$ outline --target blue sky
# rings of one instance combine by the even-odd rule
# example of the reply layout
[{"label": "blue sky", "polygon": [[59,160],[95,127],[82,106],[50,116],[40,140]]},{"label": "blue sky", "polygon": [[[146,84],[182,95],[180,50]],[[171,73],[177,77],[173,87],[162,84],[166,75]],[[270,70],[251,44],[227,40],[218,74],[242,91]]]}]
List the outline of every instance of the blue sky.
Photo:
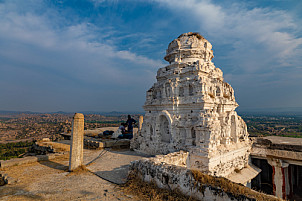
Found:
[{"label": "blue sky", "polygon": [[157,69],[168,64],[163,59],[168,44],[182,33],[189,32],[198,32],[213,44],[214,57],[213,61],[224,73],[225,80],[231,84],[235,91],[236,99],[241,109],[281,107],[302,107],[302,0],[264,0],[260,1],[234,0],[227,1],[217,0],[78,0],[71,1],[31,0],[22,1],[14,0],[0,0],[0,110],[26,110],[43,112],[60,111],[141,111],[145,100],[145,92],[154,84]]}]

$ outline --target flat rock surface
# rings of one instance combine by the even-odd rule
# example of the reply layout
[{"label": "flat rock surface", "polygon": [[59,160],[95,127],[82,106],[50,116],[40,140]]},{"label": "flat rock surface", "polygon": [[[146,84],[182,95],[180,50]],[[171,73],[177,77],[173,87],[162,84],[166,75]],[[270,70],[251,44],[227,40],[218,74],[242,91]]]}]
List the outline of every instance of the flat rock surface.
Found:
[{"label": "flat rock surface", "polygon": [[87,165],[87,168],[102,178],[110,181],[117,184],[121,184],[125,183],[127,178],[129,167],[130,162],[132,161],[141,159],[144,155],[141,155],[132,151],[116,152],[112,152],[104,150],[101,150],[94,154],[95,155],[90,155],[90,157],[95,157],[94,159],[92,158],[88,158],[87,157],[86,162],[93,161],[92,163]]},{"label": "flat rock surface", "polygon": [[[119,188],[119,187],[111,182],[121,183],[125,181],[127,174],[127,168],[130,162],[130,161],[142,158],[142,156],[132,151],[109,151],[102,154],[102,150],[88,150],[84,149],[84,165],[94,160],[87,168],[91,171],[80,170],[72,173],[67,172],[68,168],[69,158],[68,154],[61,156],[49,161],[42,161],[10,167],[1,171],[18,180],[18,182],[10,185],[0,186],[0,200],[139,200],[139,198],[129,195],[124,194]],[[100,178],[98,175],[106,179]]]},{"label": "flat rock surface", "polygon": [[288,137],[272,136],[266,136],[268,137],[264,137],[262,138],[267,139],[271,141],[273,145],[274,144],[289,145],[302,146],[302,138],[294,138]]}]

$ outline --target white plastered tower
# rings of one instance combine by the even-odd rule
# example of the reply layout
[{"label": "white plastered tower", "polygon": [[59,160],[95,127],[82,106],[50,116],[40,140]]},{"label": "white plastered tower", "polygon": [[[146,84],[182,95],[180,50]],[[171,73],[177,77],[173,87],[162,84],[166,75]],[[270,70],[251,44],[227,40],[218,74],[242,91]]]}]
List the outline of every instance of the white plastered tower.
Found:
[{"label": "white plastered tower", "polygon": [[238,116],[235,110],[238,105],[235,100],[233,88],[223,80],[223,74],[221,70],[215,67],[212,61],[213,56],[212,45],[203,37],[199,34],[190,32],[181,35],[170,43],[166,52],[165,60],[170,64],[159,69],[156,76],[157,82],[147,91],[145,104],[143,107],[146,112],[141,130],[135,140],[136,148],[138,151],[150,154],[165,154],[181,150],[189,151],[189,157],[187,163],[188,167],[198,169],[213,175],[224,176],[228,175],[236,169],[239,170],[247,166],[251,143],[249,139],[246,125],[240,116]]}]

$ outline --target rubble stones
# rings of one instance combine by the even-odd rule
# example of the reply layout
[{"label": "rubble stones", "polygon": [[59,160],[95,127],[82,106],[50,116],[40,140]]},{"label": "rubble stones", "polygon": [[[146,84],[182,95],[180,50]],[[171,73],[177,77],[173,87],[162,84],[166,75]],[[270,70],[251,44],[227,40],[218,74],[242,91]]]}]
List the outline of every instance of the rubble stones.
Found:
[{"label": "rubble stones", "polygon": [[7,175],[7,174],[0,172],[0,186],[2,186],[8,184],[13,184],[18,182],[18,179],[16,179]]}]

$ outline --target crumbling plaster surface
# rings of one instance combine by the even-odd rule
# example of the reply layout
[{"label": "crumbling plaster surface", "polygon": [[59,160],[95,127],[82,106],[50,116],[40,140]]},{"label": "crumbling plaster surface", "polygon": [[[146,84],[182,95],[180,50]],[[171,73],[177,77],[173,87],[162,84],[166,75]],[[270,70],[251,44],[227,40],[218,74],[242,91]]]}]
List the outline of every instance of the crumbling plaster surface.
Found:
[{"label": "crumbling plaster surface", "polygon": [[189,156],[189,152],[181,151],[179,152],[175,152],[165,155],[158,155],[153,158],[150,158],[150,160],[155,162],[156,163],[165,163],[169,165],[174,165],[183,167],[187,167],[187,161]]},{"label": "crumbling plaster surface", "polygon": [[195,199],[202,200],[232,200],[227,194],[220,189],[216,189],[209,186],[204,187],[204,192],[200,191],[191,173],[184,167],[174,166],[163,164],[165,163],[157,164],[151,160],[145,159],[147,160],[142,160],[133,162],[130,169],[139,175],[143,181],[148,182],[153,182],[160,188],[172,190],[176,189],[180,190],[183,194],[194,197]]},{"label": "crumbling plaster surface", "polygon": [[146,112],[141,130],[134,139],[133,148],[140,152],[151,154],[165,154],[181,150],[185,150],[190,152],[190,160],[189,167],[199,169],[208,172],[213,175],[226,176],[236,169],[240,169],[247,165],[251,144],[249,139],[246,125],[240,116],[237,115],[235,109],[238,105],[235,100],[233,88],[223,80],[223,72],[218,68],[216,68],[211,60],[213,57],[212,45],[205,39],[201,35],[189,32],[181,35],[170,43],[166,53],[165,60],[169,62],[169,65],[159,69],[156,76],[157,82],[147,91],[145,104],[143,108]]},{"label": "crumbling plaster surface", "polygon": [[[238,198],[229,192],[225,192],[222,188],[211,185],[205,183],[201,183],[195,179],[191,171],[185,167],[186,158],[188,157],[188,152],[179,152],[173,153],[163,156],[163,155],[152,158],[138,160],[131,163],[130,174],[134,174],[141,178],[143,181],[155,183],[158,187],[171,190],[178,190],[187,196],[191,196],[198,200],[214,200],[218,201],[237,200],[254,200],[253,197],[258,193],[250,189],[247,192],[251,194],[245,195],[240,195]],[[263,200],[277,200],[272,196],[264,195]],[[242,186],[240,188],[248,188]],[[217,177],[212,177],[213,180]],[[181,162],[183,164],[178,164]]]}]

